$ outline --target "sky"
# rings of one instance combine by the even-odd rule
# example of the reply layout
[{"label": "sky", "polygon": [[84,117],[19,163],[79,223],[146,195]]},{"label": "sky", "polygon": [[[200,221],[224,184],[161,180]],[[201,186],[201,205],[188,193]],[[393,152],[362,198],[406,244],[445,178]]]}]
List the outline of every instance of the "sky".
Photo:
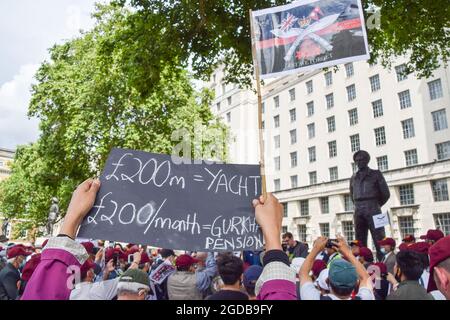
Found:
[{"label": "sky", "polygon": [[94,24],[91,14],[94,10],[95,0],[0,0],[0,148],[16,149],[17,145],[36,141],[39,135],[38,119],[28,119],[27,114],[28,105],[31,97],[30,89],[34,79],[34,75],[41,63],[49,58],[48,49],[57,43],[59,44],[78,35],[80,29],[88,31]]}]

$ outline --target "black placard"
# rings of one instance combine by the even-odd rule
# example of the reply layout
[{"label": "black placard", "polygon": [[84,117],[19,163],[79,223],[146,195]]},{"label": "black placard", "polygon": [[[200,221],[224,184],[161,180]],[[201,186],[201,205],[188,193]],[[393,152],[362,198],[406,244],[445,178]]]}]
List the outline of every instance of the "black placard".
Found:
[{"label": "black placard", "polygon": [[85,218],[78,233],[78,237],[101,239],[148,245],[179,250],[208,251],[236,251],[262,249],[263,237],[255,220],[254,211],[251,202],[261,194],[260,169],[258,165],[238,165],[196,161],[165,155],[125,149],[112,149],[100,179],[102,183],[93,208]]}]

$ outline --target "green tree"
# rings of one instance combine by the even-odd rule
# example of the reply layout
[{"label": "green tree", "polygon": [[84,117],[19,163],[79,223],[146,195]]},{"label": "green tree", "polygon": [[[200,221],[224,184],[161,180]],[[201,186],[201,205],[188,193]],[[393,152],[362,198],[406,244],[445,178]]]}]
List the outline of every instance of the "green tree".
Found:
[{"label": "green tree", "polygon": [[[115,44],[134,53],[125,56],[130,66],[136,67],[151,77],[155,59],[152,54],[168,62],[178,57],[185,65],[190,63],[197,76],[207,78],[218,62],[225,61],[229,81],[248,86],[251,84],[252,66],[248,9],[256,10],[293,2],[284,0],[216,0],[212,1],[202,0],[163,1],[157,0],[112,0],[112,6],[134,8],[133,14],[124,22],[127,26],[122,31],[121,40]],[[371,62],[380,61],[384,66],[389,66],[393,56],[408,54],[410,58],[407,68],[411,71],[416,71],[419,76],[429,76],[442,60],[445,64],[450,58],[450,8],[448,0],[421,1],[417,0],[368,0],[363,2],[366,21],[373,15],[374,7],[378,11],[381,23],[378,27],[367,29],[371,51]],[[146,50],[140,54],[135,51],[136,46]]]},{"label": "green tree", "polygon": [[85,179],[99,174],[112,147],[120,147],[169,154],[179,142],[172,139],[173,132],[181,128],[187,136],[194,137],[201,128],[205,136],[196,146],[188,150],[189,154],[179,154],[186,157],[202,155],[201,151],[208,150],[218,141],[220,152],[213,154],[217,158],[225,160],[226,156],[224,145],[228,136],[227,130],[209,110],[213,95],[209,90],[195,91],[188,73],[175,59],[170,63],[164,59],[152,61],[156,67],[148,72],[129,63],[131,57],[145,56],[148,48],[140,48],[141,43],[126,48],[114,45],[123,35],[123,21],[128,21],[131,14],[125,9],[108,10],[109,17],[104,13],[95,28],[79,37],[60,45],[55,45],[50,51],[51,59],[41,65],[36,75],[37,82],[32,89],[32,97],[29,108],[29,115],[39,118],[41,134],[38,142],[18,149],[12,169],[12,175],[0,185],[0,212],[29,219],[37,225],[44,225],[52,197],[58,197],[62,209],[66,208],[75,186]]}]

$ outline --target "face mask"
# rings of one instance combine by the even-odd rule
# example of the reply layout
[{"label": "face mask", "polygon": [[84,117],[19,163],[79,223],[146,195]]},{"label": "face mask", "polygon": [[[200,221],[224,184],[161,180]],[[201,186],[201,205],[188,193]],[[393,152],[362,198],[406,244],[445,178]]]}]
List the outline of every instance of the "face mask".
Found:
[{"label": "face mask", "polygon": [[384,248],[380,248],[381,253],[386,254],[386,249]]}]

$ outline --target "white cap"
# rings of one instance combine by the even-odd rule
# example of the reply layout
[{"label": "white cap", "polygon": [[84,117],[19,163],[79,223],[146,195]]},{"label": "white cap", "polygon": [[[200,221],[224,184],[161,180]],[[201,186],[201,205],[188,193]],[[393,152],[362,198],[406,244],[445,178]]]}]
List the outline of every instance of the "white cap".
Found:
[{"label": "white cap", "polygon": [[317,277],[316,284],[317,286],[324,290],[330,291],[330,289],[326,281],[328,278],[329,269],[327,268],[321,271],[318,278]]},{"label": "white cap", "polygon": [[290,266],[296,273],[298,273],[305,260],[305,258],[299,257],[295,258],[294,258],[291,263]]}]

